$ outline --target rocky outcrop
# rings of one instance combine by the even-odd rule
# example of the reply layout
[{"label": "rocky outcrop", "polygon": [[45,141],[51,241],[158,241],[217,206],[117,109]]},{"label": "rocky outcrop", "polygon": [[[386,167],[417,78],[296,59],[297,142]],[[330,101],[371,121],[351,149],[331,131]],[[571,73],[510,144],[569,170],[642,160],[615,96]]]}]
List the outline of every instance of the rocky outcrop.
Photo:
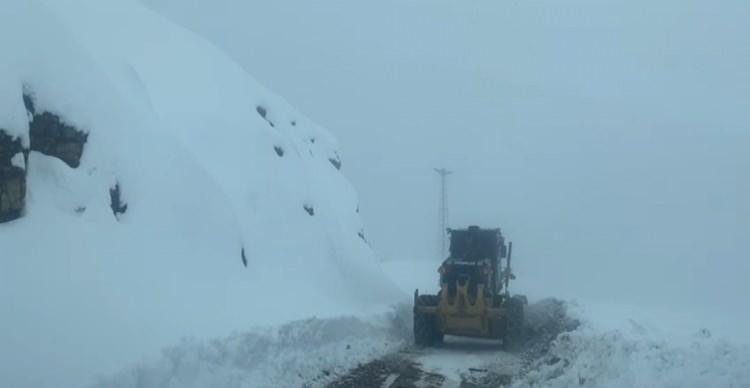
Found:
[{"label": "rocky outcrop", "polygon": [[7,134],[7,132],[0,128],[0,166],[8,166],[12,165],[11,160],[18,154],[23,152],[23,149],[21,141],[19,138],[15,138]]},{"label": "rocky outcrop", "polygon": [[40,152],[46,155],[56,157],[60,159],[72,168],[76,168],[80,165],[80,161],[88,135],[84,132],[64,122],[59,116],[49,112],[37,112],[32,97],[27,94],[23,94],[23,100],[26,108],[32,118],[30,124],[30,142],[31,150]]},{"label": "rocky outcrop", "polygon": [[21,217],[25,204],[26,187],[25,174],[24,170],[17,167],[3,167],[0,167],[0,223],[14,220]]},{"label": "rocky outcrop", "polygon": [[31,150],[40,152],[47,155],[59,158],[72,168],[78,167],[88,135],[72,126],[65,123],[58,116],[45,111],[43,114],[34,115],[30,125],[30,134]]},{"label": "rocky outcrop", "polygon": [[263,106],[260,105],[256,106],[256,111],[271,127],[275,127],[275,125],[267,116],[268,111],[266,110],[268,109]]},{"label": "rocky outcrop", "polygon": [[338,154],[336,153],[334,157],[331,157],[328,159],[331,164],[338,170],[340,170],[342,166],[342,163],[340,158]]},{"label": "rocky outcrop", "polygon": [[26,185],[25,172],[24,168],[13,163],[14,158],[22,157],[23,148],[20,139],[11,137],[4,131],[0,128],[0,223],[17,219],[21,216],[25,205]]},{"label": "rocky outcrop", "polygon": [[[22,99],[31,119],[29,127],[30,150],[40,152],[60,159],[72,168],[78,167],[88,135],[84,132],[66,123],[58,116],[49,112],[37,112],[31,95],[24,92]],[[0,223],[10,221],[21,217],[25,206],[26,186],[26,163],[29,149],[24,149],[20,139],[9,135],[7,131],[0,128]]]},{"label": "rocky outcrop", "polygon": [[116,183],[109,191],[111,201],[110,206],[116,219],[119,220],[120,216],[126,212],[128,208],[128,204],[122,199],[121,195],[121,191],[120,184]]}]

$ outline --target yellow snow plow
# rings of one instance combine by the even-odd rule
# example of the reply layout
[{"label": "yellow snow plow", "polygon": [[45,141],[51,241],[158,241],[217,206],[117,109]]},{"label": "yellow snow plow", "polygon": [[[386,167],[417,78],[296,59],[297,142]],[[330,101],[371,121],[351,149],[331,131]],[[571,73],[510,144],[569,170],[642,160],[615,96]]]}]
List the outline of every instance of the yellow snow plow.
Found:
[{"label": "yellow snow plow", "polygon": [[440,275],[440,289],[437,295],[420,294],[416,289],[414,296],[414,338],[417,345],[428,346],[443,342],[444,335],[450,335],[502,339],[505,348],[512,348],[520,342],[523,332],[525,297],[520,295],[510,296],[508,289],[508,282],[514,278],[510,268],[512,249],[512,243],[506,245],[500,229],[481,229],[475,225],[461,230],[448,230],[450,237],[450,256],[444,260],[438,271]]}]

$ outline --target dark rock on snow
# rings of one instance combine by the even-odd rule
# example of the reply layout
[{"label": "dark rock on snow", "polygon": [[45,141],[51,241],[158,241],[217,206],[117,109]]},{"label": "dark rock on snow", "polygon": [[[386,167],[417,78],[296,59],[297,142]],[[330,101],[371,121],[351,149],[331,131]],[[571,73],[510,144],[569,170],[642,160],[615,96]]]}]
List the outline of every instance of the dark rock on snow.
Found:
[{"label": "dark rock on snow", "polygon": [[110,206],[116,218],[119,219],[119,216],[127,211],[128,205],[121,197],[121,191],[120,184],[116,183],[109,191],[111,201]]},{"label": "dark rock on snow", "polygon": [[20,139],[11,137],[4,131],[0,128],[0,222],[7,222],[21,217],[25,203],[26,186],[25,169],[12,165],[12,159],[15,155],[24,152]]},{"label": "dark rock on snow", "polygon": [[333,157],[329,158],[329,162],[338,170],[340,170],[342,166],[342,163],[337,154],[335,157]]},{"label": "dark rock on snow", "polygon": [[83,153],[83,149],[88,137],[87,134],[64,122],[57,115],[47,112],[34,115],[30,125],[30,136],[31,150],[40,152],[47,155],[59,158],[69,166],[76,169],[80,164],[80,159]]},{"label": "dark rock on snow", "polygon": [[0,166],[0,223],[14,220],[20,218],[24,209],[26,189],[25,172],[23,169],[13,166],[9,167],[5,166]]}]

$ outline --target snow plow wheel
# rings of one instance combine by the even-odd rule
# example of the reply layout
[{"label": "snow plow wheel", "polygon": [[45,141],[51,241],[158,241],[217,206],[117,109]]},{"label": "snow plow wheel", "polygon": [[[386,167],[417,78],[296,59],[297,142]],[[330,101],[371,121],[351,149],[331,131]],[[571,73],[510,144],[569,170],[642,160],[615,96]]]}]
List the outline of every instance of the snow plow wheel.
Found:
[{"label": "snow plow wheel", "polygon": [[524,309],[528,302],[525,296],[521,295],[515,295],[507,300],[506,305],[507,314],[505,332],[503,339],[503,346],[505,350],[517,350],[523,341],[524,337]]},{"label": "snow plow wheel", "polygon": [[436,316],[418,311],[417,306],[426,306],[433,307],[438,305],[439,299],[438,295],[419,295],[415,300],[414,322],[413,324],[414,340],[416,345],[421,346],[429,346],[443,342],[443,335],[438,329],[436,320]]}]

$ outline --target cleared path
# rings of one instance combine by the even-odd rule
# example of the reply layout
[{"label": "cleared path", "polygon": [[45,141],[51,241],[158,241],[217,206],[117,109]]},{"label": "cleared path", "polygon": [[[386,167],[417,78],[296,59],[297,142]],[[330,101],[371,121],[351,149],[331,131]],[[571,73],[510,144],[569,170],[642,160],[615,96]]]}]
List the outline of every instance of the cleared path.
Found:
[{"label": "cleared path", "polygon": [[509,384],[512,377],[518,373],[521,365],[521,359],[518,355],[502,351],[500,342],[447,336],[442,346],[431,348],[409,347],[398,352],[360,366],[330,384],[330,388],[358,387],[369,388],[438,388],[501,387]]}]

